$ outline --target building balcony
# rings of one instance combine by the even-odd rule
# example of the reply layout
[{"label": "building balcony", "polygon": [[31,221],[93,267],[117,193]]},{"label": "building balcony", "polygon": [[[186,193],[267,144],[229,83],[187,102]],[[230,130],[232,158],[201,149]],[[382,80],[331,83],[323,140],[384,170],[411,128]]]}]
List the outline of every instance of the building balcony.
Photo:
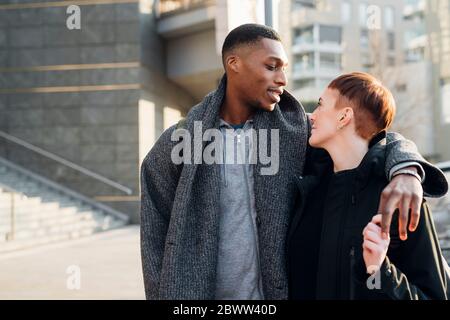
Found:
[{"label": "building balcony", "polygon": [[167,17],[167,16],[179,14],[198,9],[213,5],[216,3],[216,0],[159,0],[156,5],[157,15],[159,17]]},{"label": "building balcony", "polygon": [[158,19],[157,26],[158,33],[164,38],[172,38],[204,30],[213,29],[216,16],[216,0],[160,0],[156,6]]},{"label": "building balcony", "polygon": [[333,67],[329,66],[321,66],[323,67],[313,68],[294,68],[292,74],[292,80],[299,80],[312,78],[317,79],[315,78],[322,79],[332,79],[339,75],[341,72],[341,68],[337,66]]},{"label": "building balcony", "polygon": [[291,14],[291,25],[294,27],[299,27],[315,23],[330,24],[328,23],[336,24],[340,24],[340,15],[337,16],[335,11],[331,10],[331,6],[327,6],[319,9],[315,7],[303,7],[293,10]]},{"label": "building balcony", "polygon": [[182,88],[196,100],[200,100],[210,91],[214,89],[223,72],[223,68],[217,46],[218,38],[217,34],[219,28],[217,16],[221,15],[227,9],[217,5],[218,0],[159,0],[156,4],[156,27],[158,35],[164,38],[166,74],[167,78]]},{"label": "building balcony", "polygon": [[403,17],[406,19],[412,19],[415,17],[423,17],[425,12],[426,4],[425,0],[420,0],[418,1],[409,2],[411,3],[405,5],[403,12]]},{"label": "building balcony", "polygon": [[409,40],[406,46],[406,49],[409,50],[413,50],[421,48],[425,48],[427,46],[428,38],[426,34],[423,34]]},{"label": "building balcony", "polygon": [[306,52],[321,52],[338,53],[338,54],[343,52],[343,49],[341,44],[336,42],[327,42],[321,43],[313,42],[315,43],[309,42],[302,42],[300,43],[295,43],[292,47],[292,53],[294,54],[298,54]]}]

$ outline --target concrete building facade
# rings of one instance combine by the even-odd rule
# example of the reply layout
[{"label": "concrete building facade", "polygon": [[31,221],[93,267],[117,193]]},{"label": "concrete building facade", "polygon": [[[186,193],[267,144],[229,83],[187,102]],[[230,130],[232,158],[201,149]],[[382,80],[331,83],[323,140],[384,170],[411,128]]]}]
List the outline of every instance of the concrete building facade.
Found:
[{"label": "concrete building facade", "polygon": [[293,0],[292,4],[291,25],[293,34],[291,56],[292,65],[291,88],[296,96],[309,109],[315,103],[325,87],[330,81],[341,73],[353,71],[368,71],[375,74],[386,67],[402,63],[402,30],[401,26],[403,5],[401,1],[379,0],[370,1],[352,0],[314,1]]}]

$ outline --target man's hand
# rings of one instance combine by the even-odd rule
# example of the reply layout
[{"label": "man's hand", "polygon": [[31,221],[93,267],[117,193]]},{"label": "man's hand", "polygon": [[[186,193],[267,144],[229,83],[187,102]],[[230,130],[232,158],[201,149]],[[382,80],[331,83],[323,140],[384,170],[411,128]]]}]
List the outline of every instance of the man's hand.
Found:
[{"label": "man's hand", "polygon": [[[420,216],[420,207],[423,195],[423,189],[420,181],[415,176],[404,174],[399,174],[392,179],[390,183],[386,186],[381,195],[378,212],[382,214],[381,228],[384,240],[388,238],[392,216],[396,209],[399,208],[399,234],[401,240],[407,240],[407,228],[409,211],[411,208],[411,214],[409,227],[409,231],[413,232],[417,227]],[[409,170],[418,170],[414,167],[408,167]]]},{"label": "man's hand", "polygon": [[387,239],[383,239],[380,225],[381,223],[382,217],[379,213],[373,217],[371,222],[364,228],[363,233],[363,256],[366,267],[367,273],[372,274],[379,270],[386,256],[390,242],[389,235]]}]

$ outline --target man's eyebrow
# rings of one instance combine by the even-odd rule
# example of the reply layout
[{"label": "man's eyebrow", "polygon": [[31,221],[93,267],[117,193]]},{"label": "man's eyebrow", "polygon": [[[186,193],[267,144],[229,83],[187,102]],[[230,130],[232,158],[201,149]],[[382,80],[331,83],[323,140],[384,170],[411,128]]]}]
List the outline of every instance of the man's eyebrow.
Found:
[{"label": "man's eyebrow", "polygon": [[270,56],[269,59],[274,60],[275,60],[279,63],[284,65],[288,65],[288,62],[285,62],[285,64],[283,60],[279,58],[274,56]]}]

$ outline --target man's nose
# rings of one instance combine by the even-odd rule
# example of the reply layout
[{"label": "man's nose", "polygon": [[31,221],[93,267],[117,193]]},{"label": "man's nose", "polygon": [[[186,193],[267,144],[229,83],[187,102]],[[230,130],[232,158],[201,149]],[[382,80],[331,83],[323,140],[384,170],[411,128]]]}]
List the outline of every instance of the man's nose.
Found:
[{"label": "man's nose", "polygon": [[287,77],[284,71],[282,71],[277,74],[276,83],[281,86],[287,86],[288,81],[287,78]]}]

